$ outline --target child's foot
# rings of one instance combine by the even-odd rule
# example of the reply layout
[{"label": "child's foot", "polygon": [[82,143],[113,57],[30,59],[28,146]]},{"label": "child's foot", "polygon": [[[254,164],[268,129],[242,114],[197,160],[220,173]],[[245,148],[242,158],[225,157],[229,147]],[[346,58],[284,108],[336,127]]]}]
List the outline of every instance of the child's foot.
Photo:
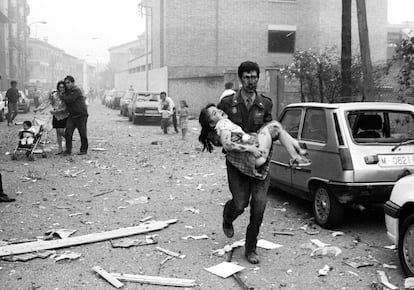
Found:
[{"label": "child's foot", "polygon": [[290,165],[294,167],[303,167],[310,166],[312,162],[308,159],[302,156],[294,158],[293,157],[290,161]]}]

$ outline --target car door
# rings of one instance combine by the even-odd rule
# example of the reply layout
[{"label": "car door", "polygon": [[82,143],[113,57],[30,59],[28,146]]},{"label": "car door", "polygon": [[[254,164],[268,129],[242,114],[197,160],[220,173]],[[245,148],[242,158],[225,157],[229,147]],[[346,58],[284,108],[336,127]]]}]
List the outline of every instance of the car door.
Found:
[{"label": "car door", "polygon": [[303,124],[301,127],[301,131],[299,135],[299,142],[304,149],[305,147],[308,152],[308,157],[312,162],[311,166],[301,167],[292,167],[292,187],[303,192],[308,192],[308,180],[318,172],[323,172],[324,168],[329,171],[330,164],[323,164],[329,160],[329,153],[325,152],[328,141],[328,135],[326,111],[322,108],[307,108],[303,120]]},{"label": "car door", "polygon": [[[276,140],[273,145],[273,149],[271,161],[271,180],[273,185],[278,186],[291,186],[291,176],[290,157],[288,153],[285,148],[281,145],[280,141]],[[299,133],[300,128],[300,124],[302,116],[302,108],[287,108],[282,114],[280,121],[283,127],[292,137],[297,138]]]}]

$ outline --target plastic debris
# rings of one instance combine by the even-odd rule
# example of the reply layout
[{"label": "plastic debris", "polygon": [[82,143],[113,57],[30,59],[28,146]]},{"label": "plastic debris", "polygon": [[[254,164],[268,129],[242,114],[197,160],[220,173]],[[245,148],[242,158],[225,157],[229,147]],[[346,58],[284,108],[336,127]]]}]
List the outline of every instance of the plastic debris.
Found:
[{"label": "plastic debris", "polygon": [[312,257],[317,257],[326,256],[335,257],[342,253],[342,251],[340,248],[336,247],[321,247],[312,251],[310,255]]},{"label": "plastic debris", "polygon": [[214,252],[212,253],[218,256],[223,256],[228,252],[229,252],[233,249],[239,247],[244,246],[245,242],[245,240],[243,239],[238,241],[237,241],[230,245],[225,245],[223,248],[212,251]]},{"label": "plastic debris", "polygon": [[145,196],[140,196],[140,197],[133,199],[124,201],[131,205],[144,204],[148,203],[149,199],[149,197]]},{"label": "plastic debris", "polygon": [[330,246],[330,244],[324,243],[317,239],[311,239],[310,241],[318,247],[320,248]]},{"label": "plastic debris", "polygon": [[340,231],[335,231],[334,233],[333,231],[331,235],[334,237],[341,236],[345,235],[344,234],[344,233]]},{"label": "plastic debris", "polygon": [[185,206],[184,211],[188,211],[191,212],[195,214],[199,214],[200,213],[199,209],[195,209],[194,207],[186,207]]},{"label": "plastic debris", "polygon": [[328,265],[325,265],[323,268],[318,270],[318,276],[327,276],[327,275],[331,269]]},{"label": "plastic debris", "polygon": [[377,271],[377,277],[379,282],[386,287],[392,290],[398,290],[398,287],[390,283],[384,271]]},{"label": "plastic debris", "polygon": [[391,245],[389,246],[384,246],[384,248],[392,250],[395,250],[396,249],[396,245]]},{"label": "plastic debris", "polygon": [[395,265],[384,264],[382,265],[384,268],[393,269],[397,269],[397,266]]}]

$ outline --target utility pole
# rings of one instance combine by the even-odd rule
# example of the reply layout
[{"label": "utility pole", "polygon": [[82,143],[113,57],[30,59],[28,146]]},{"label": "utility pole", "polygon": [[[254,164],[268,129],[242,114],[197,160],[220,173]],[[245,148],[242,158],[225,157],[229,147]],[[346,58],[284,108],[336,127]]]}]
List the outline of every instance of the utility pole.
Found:
[{"label": "utility pole", "polygon": [[363,77],[363,101],[374,101],[374,94],[372,72],[372,67],[370,51],[368,30],[365,0],[356,0],[357,6],[358,25],[360,45],[360,49],[362,65]]},{"label": "utility pole", "polygon": [[352,0],[342,0],[342,31],[341,35],[342,39],[341,50],[341,78],[342,82],[341,93],[341,102],[346,102],[352,100],[351,95],[352,95],[351,78],[352,52],[352,20],[351,22],[352,14]]}]

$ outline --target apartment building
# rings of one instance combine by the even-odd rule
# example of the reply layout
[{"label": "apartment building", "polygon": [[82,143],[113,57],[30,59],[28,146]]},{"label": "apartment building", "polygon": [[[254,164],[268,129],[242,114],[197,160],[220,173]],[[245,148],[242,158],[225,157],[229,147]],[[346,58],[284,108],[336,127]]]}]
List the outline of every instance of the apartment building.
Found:
[{"label": "apartment building", "polygon": [[[146,53],[129,65],[138,64],[146,70],[124,72],[118,79],[127,79],[137,88],[156,90],[162,87],[175,99],[186,99],[192,109],[198,110],[200,106],[208,102],[216,101],[222,90],[225,79],[237,82],[235,71],[240,63],[245,60],[257,61],[263,70],[259,90],[269,91],[272,71],[291,62],[293,52],[297,50],[330,48],[336,45],[339,53],[341,45],[341,22],[342,10],[341,1],[335,0],[216,0],[209,1],[197,0],[143,0],[143,13],[147,21],[147,40]],[[371,56],[374,63],[386,61],[387,56],[387,0],[366,0]],[[353,54],[359,53],[358,29],[355,2],[353,2]]]}]

